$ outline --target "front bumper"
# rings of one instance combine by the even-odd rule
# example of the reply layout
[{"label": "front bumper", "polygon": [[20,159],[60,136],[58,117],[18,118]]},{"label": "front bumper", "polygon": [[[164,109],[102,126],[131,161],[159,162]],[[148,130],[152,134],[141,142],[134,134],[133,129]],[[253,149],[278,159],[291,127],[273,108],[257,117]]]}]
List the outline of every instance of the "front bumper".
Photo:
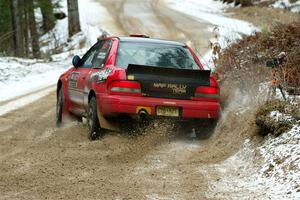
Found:
[{"label": "front bumper", "polygon": [[143,97],[113,95],[97,94],[97,99],[100,110],[104,115],[116,114],[123,113],[133,115],[137,115],[140,109],[145,109],[150,116],[156,116],[156,110],[157,106],[167,106],[178,107],[180,110],[180,117],[186,119],[218,119],[220,114],[220,102],[199,101],[189,100],[167,99],[163,98]]}]

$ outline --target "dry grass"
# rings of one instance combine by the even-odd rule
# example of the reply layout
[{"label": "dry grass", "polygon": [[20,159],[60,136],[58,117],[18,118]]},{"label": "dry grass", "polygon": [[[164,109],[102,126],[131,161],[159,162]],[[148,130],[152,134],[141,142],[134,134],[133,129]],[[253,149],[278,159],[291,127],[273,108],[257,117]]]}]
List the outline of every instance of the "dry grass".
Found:
[{"label": "dry grass", "polygon": [[237,86],[241,88],[245,88],[248,90],[254,87],[256,88],[257,84],[267,80],[272,80],[271,76],[270,69],[264,67],[267,60],[275,57],[281,52],[286,52],[287,56],[287,61],[282,66],[284,76],[280,78],[286,79],[289,86],[298,87],[300,86],[300,56],[299,58],[300,50],[300,22],[285,25],[281,24],[276,25],[270,32],[257,33],[256,35],[247,37],[242,40],[238,43],[233,45],[221,53],[220,58],[217,63],[217,69],[222,75],[221,80],[225,81],[225,80],[229,79],[229,83],[233,86]]},{"label": "dry grass", "polygon": [[289,130],[292,128],[293,124],[297,123],[295,118],[291,118],[290,120],[287,120],[283,118],[279,118],[278,120],[273,117],[269,116],[272,111],[279,111],[280,113],[289,115],[293,116],[293,113],[297,111],[299,105],[295,104],[291,104],[285,101],[273,100],[274,101],[269,101],[267,102],[258,109],[256,115],[256,121],[255,119],[256,124],[259,128],[259,132],[258,133],[263,136],[270,134],[274,135],[276,137]]},{"label": "dry grass", "polygon": [[[237,89],[241,90],[243,94],[252,96],[257,98],[262,99],[259,95],[264,95],[263,93],[259,93],[259,87],[262,82],[271,81],[272,79],[271,69],[266,67],[265,64],[268,59],[276,57],[281,52],[286,52],[286,61],[279,70],[283,74],[279,78],[281,82],[286,84],[283,86],[292,86],[298,88],[300,87],[300,22],[285,25],[283,24],[277,24],[269,33],[268,31],[255,34],[256,35],[245,37],[244,39],[221,52],[217,65],[217,70],[221,75],[220,79],[223,102],[229,102],[233,91]],[[291,121],[276,121],[269,116],[270,112],[277,109],[279,112],[292,115],[299,108],[298,105],[287,102],[277,101],[273,99],[265,104],[261,105],[256,108],[257,112],[256,117],[256,123],[260,129],[260,134],[263,135],[272,134],[277,136],[291,128]]]},{"label": "dry grass", "polygon": [[252,23],[256,26],[261,28],[262,29],[270,30],[273,26],[279,23],[286,24],[292,23],[292,22],[296,21],[300,21],[300,15],[295,13],[293,13],[287,10],[279,9],[272,9],[267,7],[261,6],[252,6],[248,7],[234,8],[229,8],[226,12],[236,18],[247,21]]}]

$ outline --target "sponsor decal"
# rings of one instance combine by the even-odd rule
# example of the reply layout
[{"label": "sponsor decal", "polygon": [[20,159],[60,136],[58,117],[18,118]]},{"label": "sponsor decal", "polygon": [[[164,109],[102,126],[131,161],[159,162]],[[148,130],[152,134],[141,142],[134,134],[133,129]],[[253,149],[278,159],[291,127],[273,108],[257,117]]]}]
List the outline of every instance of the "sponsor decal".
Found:
[{"label": "sponsor decal", "polygon": [[69,87],[73,88],[77,88],[78,78],[80,74],[81,73],[75,72],[71,73],[70,76]]},{"label": "sponsor decal", "polygon": [[97,56],[97,59],[104,60],[106,56],[106,52],[99,52]]},{"label": "sponsor decal", "polygon": [[178,84],[164,83],[153,83],[153,87],[155,88],[164,89],[168,89],[172,91],[174,95],[175,94],[186,94],[187,90],[187,85],[182,84]]},{"label": "sponsor decal", "polygon": [[96,81],[97,83],[101,83],[105,81],[106,81],[106,80],[109,75],[113,70],[112,68],[107,68],[105,69],[104,69],[100,71],[96,72],[92,74],[91,74],[90,78],[91,82]]}]

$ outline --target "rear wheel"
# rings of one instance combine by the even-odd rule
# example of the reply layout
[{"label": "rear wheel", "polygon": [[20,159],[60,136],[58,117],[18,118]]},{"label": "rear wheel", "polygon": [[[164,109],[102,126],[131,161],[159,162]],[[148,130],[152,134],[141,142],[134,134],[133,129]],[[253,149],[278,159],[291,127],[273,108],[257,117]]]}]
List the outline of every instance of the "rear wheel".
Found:
[{"label": "rear wheel", "polygon": [[210,138],[214,131],[217,124],[217,121],[215,120],[211,121],[209,121],[198,127],[196,127],[194,128],[197,139],[203,140],[208,139]]},{"label": "rear wheel", "polygon": [[56,111],[56,125],[57,127],[61,127],[62,123],[63,107],[63,93],[61,87],[58,92],[57,98]]},{"label": "rear wheel", "polygon": [[96,98],[94,97],[92,97],[89,102],[88,109],[87,117],[88,133],[89,137],[91,140],[95,140],[101,137],[103,131],[100,126],[97,113],[97,107]]}]

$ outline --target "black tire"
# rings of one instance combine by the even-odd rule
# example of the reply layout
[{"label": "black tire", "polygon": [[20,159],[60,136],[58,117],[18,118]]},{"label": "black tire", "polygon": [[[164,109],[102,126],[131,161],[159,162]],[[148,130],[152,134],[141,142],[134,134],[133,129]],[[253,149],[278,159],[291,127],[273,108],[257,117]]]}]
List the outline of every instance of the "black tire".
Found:
[{"label": "black tire", "polygon": [[193,128],[195,129],[195,132],[197,139],[202,140],[204,140],[209,139],[214,132],[216,125],[217,125],[217,121],[213,120],[215,121],[209,121],[200,127]]},{"label": "black tire", "polygon": [[56,127],[60,127],[62,126],[62,122],[63,106],[63,93],[61,87],[58,92],[57,98],[56,111]]},{"label": "black tire", "polygon": [[99,139],[102,135],[102,131],[103,131],[100,126],[97,114],[97,107],[96,98],[94,97],[92,97],[89,102],[88,108],[87,119],[88,131],[88,135],[90,140],[94,140]]}]

